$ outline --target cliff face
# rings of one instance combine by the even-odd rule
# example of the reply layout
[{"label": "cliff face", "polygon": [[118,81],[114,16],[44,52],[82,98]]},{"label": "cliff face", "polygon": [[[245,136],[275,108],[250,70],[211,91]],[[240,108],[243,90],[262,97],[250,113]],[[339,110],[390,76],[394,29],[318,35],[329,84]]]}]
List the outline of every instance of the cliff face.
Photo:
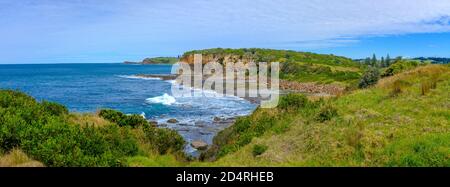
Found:
[{"label": "cliff face", "polygon": [[[226,64],[224,63],[231,62],[236,63],[240,61],[244,63],[247,63],[252,61],[255,62],[256,58],[252,56],[244,55],[224,54],[202,54],[202,64],[205,64],[211,62],[217,62],[221,64]],[[187,55],[183,55],[180,59],[181,62],[184,62],[190,64],[194,64],[194,54],[189,54]]]}]

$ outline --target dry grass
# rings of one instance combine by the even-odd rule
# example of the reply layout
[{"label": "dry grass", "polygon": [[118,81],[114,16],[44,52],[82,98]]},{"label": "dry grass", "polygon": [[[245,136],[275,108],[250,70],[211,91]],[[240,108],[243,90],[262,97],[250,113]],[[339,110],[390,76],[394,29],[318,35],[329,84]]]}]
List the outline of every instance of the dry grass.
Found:
[{"label": "dry grass", "polygon": [[437,65],[426,65],[428,66],[423,66],[403,73],[397,74],[393,76],[385,78],[380,80],[376,86],[376,87],[380,88],[389,89],[393,87],[394,87],[395,82],[402,80],[412,81],[426,77],[432,77],[435,81],[439,81],[440,79],[444,79],[440,76],[443,75],[447,72],[447,75],[450,70],[449,66]]},{"label": "dry grass", "polygon": [[19,149],[14,149],[7,154],[0,157],[0,167],[44,167],[44,165],[40,162],[33,160],[27,156],[24,152]]}]

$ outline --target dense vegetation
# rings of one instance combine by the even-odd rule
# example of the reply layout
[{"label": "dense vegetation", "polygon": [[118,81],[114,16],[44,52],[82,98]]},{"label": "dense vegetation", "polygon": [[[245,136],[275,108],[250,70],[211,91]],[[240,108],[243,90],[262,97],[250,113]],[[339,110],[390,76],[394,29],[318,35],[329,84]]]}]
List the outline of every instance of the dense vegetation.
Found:
[{"label": "dense vegetation", "polygon": [[194,54],[213,55],[234,55],[243,57],[250,57],[257,62],[304,62],[320,64],[333,65],[347,66],[352,67],[356,65],[351,59],[344,57],[337,56],[333,55],[326,55],[307,52],[300,52],[289,50],[260,49],[260,48],[227,49],[219,48],[212,48],[214,49],[196,50],[190,51],[183,54],[185,56]]},{"label": "dense vegetation", "polygon": [[[79,117],[75,114],[69,114],[67,109],[61,105],[45,101],[40,103],[29,96],[20,92],[7,90],[0,90],[0,153],[4,154],[19,149],[35,160],[42,162],[45,166],[127,166],[127,158],[131,156],[138,156],[142,152],[154,150],[159,153],[179,152],[183,149],[184,141],[178,133],[165,129],[159,129],[152,126],[140,116],[140,120],[135,116],[127,116],[119,112],[103,109],[102,114],[118,124],[114,123],[100,125],[99,119],[91,120],[87,118]],[[165,142],[164,151],[161,150],[161,142]],[[140,143],[139,139],[145,140]],[[147,149],[143,149],[145,144]]]},{"label": "dense vegetation", "polygon": [[327,55],[305,52],[300,52],[288,50],[258,49],[260,48],[238,49],[231,49],[213,48],[215,49],[195,50],[184,53],[183,57],[185,58],[190,55],[195,54],[211,55],[218,59],[221,61],[228,56],[238,57],[238,59],[250,59],[256,62],[280,62],[282,67],[281,72],[281,78],[288,80],[302,82],[335,83],[333,82],[348,83],[356,83],[361,75],[360,64],[355,62],[351,59],[333,55]]},{"label": "dense vegetation", "polygon": [[118,124],[118,125],[123,127],[125,126],[129,126],[135,128],[141,126],[147,125],[148,123],[146,119],[139,115],[135,114],[130,115],[126,115],[118,111],[107,109],[103,109],[99,111],[99,116],[114,123]]}]

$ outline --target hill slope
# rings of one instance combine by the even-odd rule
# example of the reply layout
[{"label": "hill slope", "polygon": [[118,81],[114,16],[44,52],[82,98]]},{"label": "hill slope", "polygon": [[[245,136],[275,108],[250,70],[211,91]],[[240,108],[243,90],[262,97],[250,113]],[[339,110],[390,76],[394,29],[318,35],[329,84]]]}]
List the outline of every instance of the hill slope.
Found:
[{"label": "hill slope", "polygon": [[280,62],[282,67],[280,77],[285,80],[300,82],[312,82],[329,84],[330,83],[345,83],[343,84],[355,83],[360,77],[361,73],[360,64],[355,62],[351,59],[344,57],[311,53],[307,52],[301,52],[286,50],[261,49],[257,48],[241,49],[230,49],[214,48],[216,49],[195,50],[184,53],[180,59],[181,62],[194,63],[194,54],[202,54],[202,62],[207,63],[212,61],[216,61],[220,63],[241,61],[245,63],[250,61],[257,62]]},{"label": "hill slope", "polygon": [[[300,95],[293,95],[283,98],[282,104],[275,110],[259,109],[251,116],[239,119],[235,125],[225,130],[215,138],[216,150],[219,158],[216,162],[197,163],[193,165],[220,166],[371,166],[450,166],[450,99],[449,95],[450,85],[450,68],[442,65],[428,65],[381,80],[374,88],[359,90],[344,96],[326,101],[305,101]],[[205,154],[205,159],[212,155]]]}]

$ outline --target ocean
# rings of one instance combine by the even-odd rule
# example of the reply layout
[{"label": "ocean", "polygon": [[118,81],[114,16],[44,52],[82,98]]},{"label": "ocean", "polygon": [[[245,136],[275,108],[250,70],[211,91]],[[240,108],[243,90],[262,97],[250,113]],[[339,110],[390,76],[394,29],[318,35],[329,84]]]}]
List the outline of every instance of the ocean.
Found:
[{"label": "ocean", "polygon": [[[175,83],[171,81],[165,81],[155,78],[140,78],[134,75],[141,74],[170,74],[171,65],[137,65],[114,63],[116,64],[54,64],[0,65],[0,88],[17,90],[27,93],[40,101],[46,100],[60,103],[68,107],[71,112],[87,113],[96,111],[103,108],[115,109],[127,114],[139,114],[150,120],[157,121],[165,127],[175,129],[189,142],[196,140],[202,140],[211,145],[213,138],[217,132],[227,127],[230,124],[214,122],[215,118],[227,119],[250,114],[257,106],[241,98],[231,96],[223,97],[208,97],[204,96],[192,97],[172,97],[171,88]],[[198,152],[187,144],[185,151],[193,156]],[[174,124],[166,123],[171,118],[177,119],[180,123]],[[202,90],[192,90],[196,92],[202,92]]]}]

